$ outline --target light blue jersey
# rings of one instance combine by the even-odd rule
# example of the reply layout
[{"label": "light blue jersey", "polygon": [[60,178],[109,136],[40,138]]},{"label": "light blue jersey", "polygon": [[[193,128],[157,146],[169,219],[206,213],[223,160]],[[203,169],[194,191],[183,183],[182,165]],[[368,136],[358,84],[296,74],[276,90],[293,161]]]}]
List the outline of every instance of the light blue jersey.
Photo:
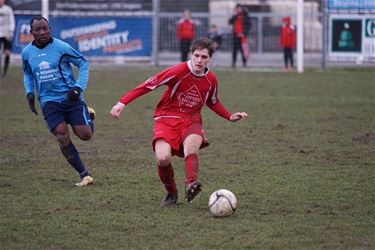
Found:
[{"label": "light blue jersey", "polygon": [[[24,76],[24,83],[26,94],[33,93],[35,88],[38,95],[39,102],[42,108],[46,102],[51,101],[60,102],[67,99],[67,93],[69,89],[75,86],[81,88],[82,92],[86,89],[89,71],[89,64],[85,57],[82,54],[75,50],[68,44],[56,38],[52,38],[50,43],[42,49],[39,48],[32,43],[28,44],[22,51],[22,56]],[[71,64],[75,65],[78,69],[78,76],[76,81]],[[81,100],[83,100],[83,95],[80,96]]]}]

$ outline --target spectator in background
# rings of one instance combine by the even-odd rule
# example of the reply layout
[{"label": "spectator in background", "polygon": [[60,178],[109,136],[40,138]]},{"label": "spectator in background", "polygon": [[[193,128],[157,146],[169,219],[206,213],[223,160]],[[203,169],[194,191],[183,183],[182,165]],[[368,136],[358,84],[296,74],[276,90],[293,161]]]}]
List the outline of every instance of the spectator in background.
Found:
[{"label": "spectator in background", "polygon": [[291,16],[287,16],[282,19],[283,22],[283,26],[281,27],[280,34],[280,44],[283,49],[284,61],[286,70],[292,70],[294,66],[293,63],[293,51],[296,46],[296,30],[295,26],[291,24]]},{"label": "spectator in background", "polygon": [[5,77],[9,65],[10,57],[12,46],[12,41],[15,28],[15,20],[13,11],[11,7],[7,5],[5,5],[5,0],[0,0],[0,43],[1,53],[3,53],[0,57],[2,62],[2,58],[3,54],[5,55],[4,66],[3,70],[2,77]]},{"label": "spectator in background", "polygon": [[214,47],[216,52],[220,47],[222,43],[222,36],[219,32],[218,28],[216,24],[212,24],[210,27],[208,37],[209,38],[214,42]]},{"label": "spectator in background", "polygon": [[218,28],[216,24],[212,24],[210,27],[208,35],[208,38],[212,40],[214,45],[215,50],[215,54],[211,59],[211,63],[210,61],[211,66],[215,64],[217,61],[215,58],[215,57],[217,58],[219,48],[220,49],[222,42],[222,36],[219,32]]},{"label": "spectator in background", "polygon": [[246,67],[247,61],[248,55],[249,57],[249,52],[247,42],[247,37],[251,26],[250,22],[250,18],[246,10],[238,3],[235,7],[235,12],[233,16],[229,20],[229,24],[233,25],[233,39],[232,62],[232,67],[236,67],[237,55],[238,51],[240,50],[242,57],[243,66]]},{"label": "spectator in background", "polygon": [[180,46],[181,60],[183,62],[187,61],[189,50],[190,52],[190,47],[195,36],[195,25],[193,21],[191,19],[191,14],[189,10],[185,9],[183,13],[183,18],[179,20],[177,27],[177,37],[180,42]]}]

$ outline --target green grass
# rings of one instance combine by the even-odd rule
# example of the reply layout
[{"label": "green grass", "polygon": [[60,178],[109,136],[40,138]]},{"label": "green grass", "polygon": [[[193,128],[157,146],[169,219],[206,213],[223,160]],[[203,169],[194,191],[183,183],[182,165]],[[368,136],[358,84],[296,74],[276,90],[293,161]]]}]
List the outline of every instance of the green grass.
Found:
[{"label": "green grass", "polygon": [[[335,69],[324,72],[309,70],[305,74],[240,72],[218,70],[219,94],[223,103],[232,111],[246,111],[250,115],[249,119],[236,123],[227,122],[208,109],[204,109],[204,126],[211,145],[202,151],[200,177],[205,189],[191,205],[183,203],[183,160],[174,157],[173,162],[181,198],[176,206],[165,208],[158,207],[164,191],[158,178],[150,142],[152,136],[153,110],[164,88],[159,89],[133,102],[122,115],[120,121],[114,121],[109,114],[110,109],[124,91],[131,89],[161,68],[121,68],[113,70],[91,70],[89,88],[85,95],[87,103],[95,108],[97,115],[95,135],[90,142],[82,142],[73,136],[73,140],[96,181],[95,185],[85,188],[73,188],[77,175],[61,156],[57,143],[45,126],[41,114],[37,116],[29,112],[23,88],[21,69],[14,66],[1,84],[1,91],[0,208],[0,249],[242,249],[373,249],[375,245],[374,233],[375,229],[374,207],[375,130],[374,115],[375,73],[374,69],[356,70]],[[236,213],[229,218],[219,219],[212,217],[207,207],[209,195],[218,188],[225,188],[234,192],[240,202]]]}]

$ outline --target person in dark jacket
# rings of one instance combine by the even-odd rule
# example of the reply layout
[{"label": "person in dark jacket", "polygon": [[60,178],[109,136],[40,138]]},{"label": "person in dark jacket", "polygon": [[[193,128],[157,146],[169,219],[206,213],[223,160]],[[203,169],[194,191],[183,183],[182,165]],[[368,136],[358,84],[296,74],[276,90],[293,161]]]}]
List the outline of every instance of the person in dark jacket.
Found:
[{"label": "person in dark jacket", "polygon": [[243,66],[246,67],[248,55],[249,55],[248,50],[247,40],[246,39],[250,30],[251,25],[250,22],[250,18],[246,10],[238,3],[235,7],[235,12],[233,16],[229,20],[229,24],[233,25],[233,38],[232,61],[232,67],[236,67],[237,55],[238,51],[241,51]]}]

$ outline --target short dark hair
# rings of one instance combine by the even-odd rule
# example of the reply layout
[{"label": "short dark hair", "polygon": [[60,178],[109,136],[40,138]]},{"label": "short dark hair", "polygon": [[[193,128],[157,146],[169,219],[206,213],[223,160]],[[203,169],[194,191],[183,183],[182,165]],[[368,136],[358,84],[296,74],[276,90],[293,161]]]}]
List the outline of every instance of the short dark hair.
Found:
[{"label": "short dark hair", "polygon": [[47,22],[48,26],[49,24],[48,20],[44,17],[40,15],[32,17],[29,23],[31,29],[32,25],[33,21],[34,23],[34,20],[45,20]]},{"label": "short dark hair", "polygon": [[211,39],[207,38],[201,38],[203,39],[198,39],[194,41],[193,41],[191,49],[192,53],[196,50],[199,49],[208,49],[209,54],[210,58],[214,53],[215,49],[214,48],[214,43]]}]

